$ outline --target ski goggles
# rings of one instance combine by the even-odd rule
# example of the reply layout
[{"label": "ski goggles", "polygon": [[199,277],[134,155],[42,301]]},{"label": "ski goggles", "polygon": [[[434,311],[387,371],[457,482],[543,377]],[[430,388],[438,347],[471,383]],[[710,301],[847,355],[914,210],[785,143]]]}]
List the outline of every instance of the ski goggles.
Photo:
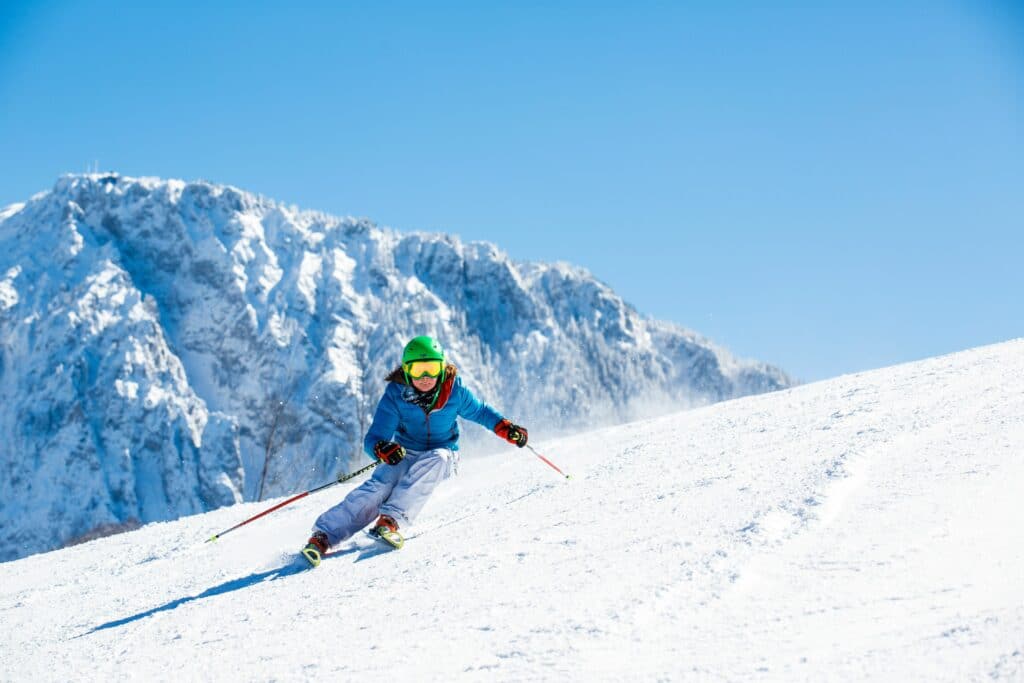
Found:
[{"label": "ski goggles", "polygon": [[437,360],[421,360],[407,363],[404,367],[405,372],[413,379],[419,379],[425,377],[435,378],[441,375],[443,368],[443,361]]}]

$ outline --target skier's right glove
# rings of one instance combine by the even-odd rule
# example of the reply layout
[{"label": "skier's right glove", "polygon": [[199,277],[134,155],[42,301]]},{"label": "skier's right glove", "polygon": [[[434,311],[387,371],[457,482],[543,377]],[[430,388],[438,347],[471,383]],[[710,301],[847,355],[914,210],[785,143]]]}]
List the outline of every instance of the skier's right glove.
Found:
[{"label": "skier's right glove", "polygon": [[383,462],[390,465],[396,465],[406,456],[406,451],[404,447],[394,442],[388,441],[378,441],[374,447],[374,454]]},{"label": "skier's right glove", "polygon": [[521,448],[527,445],[528,438],[528,434],[526,429],[512,423],[507,419],[502,419],[494,428],[494,432],[499,436],[509,442]]}]

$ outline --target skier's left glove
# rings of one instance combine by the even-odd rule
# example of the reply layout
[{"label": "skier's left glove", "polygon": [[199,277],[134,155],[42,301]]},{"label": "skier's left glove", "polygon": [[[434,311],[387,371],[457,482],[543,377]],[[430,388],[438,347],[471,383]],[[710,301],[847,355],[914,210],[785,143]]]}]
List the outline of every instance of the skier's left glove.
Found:
[{"label": "skier's left glove", "polygon": [[526,429],[512,423],[507,419],[502,419],[494,428],[495,433],[509,442],[521,448],[527,445],[528,439],[528,433]]},{"label": "skier's left glove", "polygon": [[378,441],[374,447],[374,454],[383,462],[390,465],[396,465],[405,457],[406,451],[401,445],[390,441]]}]

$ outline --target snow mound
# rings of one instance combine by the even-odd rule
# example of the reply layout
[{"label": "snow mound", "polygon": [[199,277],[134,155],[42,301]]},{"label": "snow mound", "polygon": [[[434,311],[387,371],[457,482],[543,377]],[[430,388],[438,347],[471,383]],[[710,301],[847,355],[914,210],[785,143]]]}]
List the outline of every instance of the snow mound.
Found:
[{"label": "snow mound", "polygon": [[496,445],[491,455],[467,453],[460,476],[442,486],[409,534],[404,550],[388,553],[359,537],[315,570],[298,571],[291,561],[317,513],[343,496],[346,484],[293,504],[210,545],[203,540],[272,504],[243,504],[0,565],[0,601],[3,677],[15,680],[88,680],[133,677],[145,680],[395,679],[756,680],[1020,680],[1024,675],[1024,503],[1024,339],[557,440],[534,434],[536,448],[574,476],[566,482],[528,452]]}]

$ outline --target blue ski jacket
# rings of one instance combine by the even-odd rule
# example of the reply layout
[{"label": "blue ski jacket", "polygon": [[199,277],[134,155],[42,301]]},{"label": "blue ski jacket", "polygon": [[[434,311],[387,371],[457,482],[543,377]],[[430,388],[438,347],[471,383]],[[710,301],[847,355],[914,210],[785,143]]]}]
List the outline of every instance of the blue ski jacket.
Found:
[{"label": "blue ski jacket", "polygon": [[364,439],[364,451],[374,459],[373,447],[379,441],[394,441],[409,449],[422,451],[437,448],[458,449],[459,429],[457,420],[459,416],[477,423],[492,431],[503,418],[494,408],[476,398],[474,394],[463,385],[455,367],[449,363],[435,403],[429,412],[413,401],[418,396],[415,388],[406,384],[400,370],[388,376],[389,383],[376,409],[372,423]]}]

